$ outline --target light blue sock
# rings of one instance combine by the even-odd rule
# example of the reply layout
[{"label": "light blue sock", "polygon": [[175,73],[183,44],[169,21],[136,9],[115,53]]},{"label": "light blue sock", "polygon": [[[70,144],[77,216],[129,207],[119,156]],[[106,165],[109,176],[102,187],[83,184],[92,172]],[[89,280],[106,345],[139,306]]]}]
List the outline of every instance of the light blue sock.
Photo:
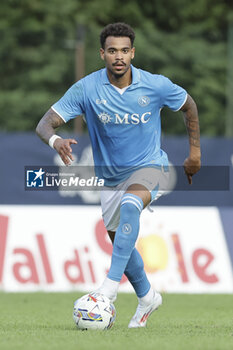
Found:
[{"label": "light blue sock", "polygon": [[115,281],[120,281],[123,275],[135,245],[138,236],[139,230],[139,224],[140,214],[143,208],[143,203],[142,199],[138,196],[134,195],[130,193],[125,193],[122,198],[121,202],[120,215],[120,222],[116,232],[114,241],[111,265],[110,269],[107,277]]},{"label": "light blue sock", "polygon": [[124,273],[127,277],[129,281],[132,285],[138,297],[141,298],[145,296],[148,292],[151,286],[149,281],[144,270],[144,264],[141,256],[135,247],[132,252],[129,260]]}]

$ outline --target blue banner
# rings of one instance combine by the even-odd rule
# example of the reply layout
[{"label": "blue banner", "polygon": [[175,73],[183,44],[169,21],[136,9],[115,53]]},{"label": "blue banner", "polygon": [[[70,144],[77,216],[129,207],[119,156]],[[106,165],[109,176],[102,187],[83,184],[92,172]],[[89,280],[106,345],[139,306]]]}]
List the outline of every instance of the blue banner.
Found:
[{"label": "blue banner", "polygon": [[[27,181],[33,185],[34,178],[37,189],[39,188],[45,167],[55,167],[64,171],[60,158],[56,152],[48,146],[43,143],[34,133],[0,133],[0,204],[51,204],[60,205],[95,204],[99,203],[99,193],[95,190],[86,191],[81,188],[76,189],[64,190],[58,186],[58,181],[56,190],[52,191],[47,190],[39,191],[27,190]],[[170,162],[175,166],[171,168],[172,180],[171,187],[168,194],[160,198],[157,205],[200,206],[216,206],[220,207],[233,206],[233,192],[232,188],[233,176],[232,168],[233,160],[233,140],[229,139],[217,138],[209,139],[204,137],[201,141],[202,149],[202,168],[200,172],[193,177],[193,186],[188,185],[187,180],[182,168],[183,161],[188,155],[188,141],[187,137],[167,137],[163,139],[162,147],[168,154]],[[75,159],[73,165],[82,169],[85,167],[93,168],[93,160],[89,137],[86,135],[81,136],[71,135],[78,140],[78,144],[73,146],[73,152]],[[26,177],[25,168],[28,172],[28,180]],[[72,171],[66,166],[66,172]]]}]

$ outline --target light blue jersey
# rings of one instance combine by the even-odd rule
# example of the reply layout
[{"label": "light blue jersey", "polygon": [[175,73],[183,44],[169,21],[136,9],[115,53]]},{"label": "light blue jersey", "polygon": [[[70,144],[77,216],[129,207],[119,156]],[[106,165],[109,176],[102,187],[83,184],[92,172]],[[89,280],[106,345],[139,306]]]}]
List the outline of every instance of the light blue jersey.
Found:
[{"label": "light blue jersey", "polygon": [[132,83],[122,95],[110,83],[107,74],[106,68],[95,72],[85,77],[73,85],[65,94],[61,99],[52,106],[53,110],[58,113],[65,122],[81,114],[85,114],[85,116],[92,145],[96,174],[100,178],[104,178],[106,186],[114,186],[125,180],[136,170],[142,167],[167,165],[168,161],[166,153],[160,147],[161,129],[160,112],[163,107],[167,106],[174,111],[179,110],[185,102],[187,97],[187,93],[184,89],[177,85],[172,83],[169,79],[161,75],[156,75],[131,66],[132,72]]}]

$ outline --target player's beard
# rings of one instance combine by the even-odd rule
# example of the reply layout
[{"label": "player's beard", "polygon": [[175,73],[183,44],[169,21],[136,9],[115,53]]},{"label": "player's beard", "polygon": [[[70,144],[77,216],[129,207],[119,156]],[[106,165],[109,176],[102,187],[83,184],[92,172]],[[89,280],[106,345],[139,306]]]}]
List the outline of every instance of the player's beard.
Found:
[{"label": "player's beard", "polygon": [[[122,72],[119,72],[119,73],[111,69],[111,71],[110,69],[111,73],[115,78],[116,79],[118,79],[124,76],[127,72],[130,67],[130,65],[127,67],[126,65],[122,66],[126,69]],[[114,68],[114,65],[113,66]]]}]

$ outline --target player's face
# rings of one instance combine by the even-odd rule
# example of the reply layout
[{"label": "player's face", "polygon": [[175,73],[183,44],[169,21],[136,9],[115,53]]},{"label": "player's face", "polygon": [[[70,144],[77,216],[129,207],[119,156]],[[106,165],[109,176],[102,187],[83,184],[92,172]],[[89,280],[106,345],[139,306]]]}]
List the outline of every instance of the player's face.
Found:
[{"label": "player's face", "polygon": [[131,42],[129,37],[118,37],[110,36],[106,38],[104,50],[101,47],[100,52],[101,58],[105,61],[106,67],[116,78],[119,78],[125,74],[128,70],[130,66],[131,61],[134,57],[135,49],[131,47]]}]

